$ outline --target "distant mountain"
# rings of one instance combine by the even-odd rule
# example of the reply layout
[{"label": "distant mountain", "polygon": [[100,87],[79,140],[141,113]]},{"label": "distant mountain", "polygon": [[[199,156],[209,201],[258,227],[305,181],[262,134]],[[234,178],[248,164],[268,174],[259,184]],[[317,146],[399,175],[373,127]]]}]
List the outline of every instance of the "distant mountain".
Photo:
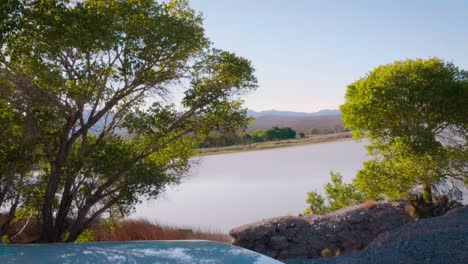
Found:
[{"label": "distant mountain", "polygon": [[248,110],[246,114],[250,117],[254,117],[256,118],[266,116],[290,117],[301,117],[322,116],[337,116],[341,115],[340,111],[337,109],[325,109],[317,112],[310,112],[312,113],[303,112],[283,111],[275,110],[259,111],[259,112],[252,110]]},{"label": "distant mountain", "polygon": [[247,115],[256,119],[250,126],[249,124],[247,131],[252,131],[260,129],[268,129],[275,126],[282,127],[290,127],[298,131],[308,133],[324,133],[339,132],[344,130],[344,126],[341,119],[341,114],[339,110],[328,110],[328,109],[310,113],[301,112],[283,111],[272,110],[258,112],[250,110],[249,109]]},{"label": "distant mountain", "polygon": [[[262,130],[271,128],[275,126],[282,127],[290,127],[299,132],[312,133],[324,133],[339,132],[343,130],[343,124],[341,120],[341,115],[339,110],[330,110],[326,109],[316,112],[308,113],[304,112],[282,111],[275,110],[259,111],[248,110],[247,116],[256,118],[254,122],[248,126],[247,130],[249,132],[260,129]],[[104,117],[90,129],[90,132],[97,134],[101,132],[105,122]],[[120,135],[126,137],[130,136],[127,130],[123,128],[116,128],[115,132]],[[87,119],[91,111],[84,111],[85,119]],[[109,114],[107,123],[113,118],[113,114]]]}]

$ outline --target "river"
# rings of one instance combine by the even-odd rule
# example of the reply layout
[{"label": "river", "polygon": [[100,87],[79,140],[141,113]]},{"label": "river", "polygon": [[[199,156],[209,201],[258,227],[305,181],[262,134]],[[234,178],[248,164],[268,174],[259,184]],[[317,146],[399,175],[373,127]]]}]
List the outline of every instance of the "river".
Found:
[{"label": "river", "polygon": [[163,224],[180,227],[191,228],[198,228],[215,232],[227,232],[233,227],[270,217],[292,214],[296,215],[302,212],[306,207],[307,192],[313,190],[322,192],[324,184],[330,180],[329,173],[332,170],[342,173],[346,182],[350,182],[367,157],[363,142],[359,143],[350,140],[254,151],[198,157],[193,160],[196,164],[179,185],[170,187],[158,200],[145,201],[136,207],[136,211],[130,218],[143,218]]}]

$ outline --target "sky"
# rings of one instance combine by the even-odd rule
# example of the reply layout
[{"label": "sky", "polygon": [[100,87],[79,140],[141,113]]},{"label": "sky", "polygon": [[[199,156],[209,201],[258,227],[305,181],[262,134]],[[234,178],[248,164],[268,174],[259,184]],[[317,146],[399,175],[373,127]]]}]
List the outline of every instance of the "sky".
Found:
[{"label": "sky", "polygon": [[270,109],[309,112],[325,109],[337,109],[344,101],[344,95],[347,85],[362,77],[377,66],[398,60],[437,57],[453,63],[463,69],[468,69],[468,1],[432,0],[411,1],[403,0],[340,0],[190,0],[191,6],[203,14],[206,33],[214,47],[233,52],[252,61],[258,80],[259,89],[245,97],[245,104],[250,109],[258,111]]}]

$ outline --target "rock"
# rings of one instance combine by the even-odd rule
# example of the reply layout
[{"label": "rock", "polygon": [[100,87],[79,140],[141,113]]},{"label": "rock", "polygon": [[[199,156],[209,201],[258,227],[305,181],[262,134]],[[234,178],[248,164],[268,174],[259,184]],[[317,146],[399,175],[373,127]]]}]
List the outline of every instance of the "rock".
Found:
[{"label": "rock", "polygon": [[272,236],[270,239],[269,245],[274,249],[278,250],[285,249],[288,247],[288,241],[286,237],[282,236],[279,236],[275,235],[277,236]]},{"label": "rock", "polygon": [[433,234],[435,235],[450,232],[462,234],[463,233],[468,235],[468,206],[463,206],[449,211],[444,215],[439,217],[427,218],[419,220],[413,223],[378,235],[366,248],[367,249],[376,248],[388,243],[397,242],[401,242],[402,245],[409,244],[411,239],[415,237]]},{"label": "rock", "polygon": [[361,205],[352,206],[323,216],[313,215],[293,217],[289,216],[272,218],[232,229],[229,234],[234,238],[234,244],[248,249],[280,259],[297,258],[318,258],[324,249],[329,249],[333,254],[337,252],[350,252],[363,249],[378,235],[411,222],[415,220],[407,212],[410,205],[404,201],[398,202],[384,202],[376,203],[376,207],[366,208]]},{"label": "rock", "polygon": [[310,260],[291,259],[285,262],[289,264],[339,264],[343,263],[350,264],[370,264],[375,263],[384,264],[407,263],[440,263],[449,264],[468,263],[468,205],[460,208],[450,210],[443,216],[422,219],[392,230],[380,234],[367,246],[365,250],[342,255],[335,258],[325,258]]}]

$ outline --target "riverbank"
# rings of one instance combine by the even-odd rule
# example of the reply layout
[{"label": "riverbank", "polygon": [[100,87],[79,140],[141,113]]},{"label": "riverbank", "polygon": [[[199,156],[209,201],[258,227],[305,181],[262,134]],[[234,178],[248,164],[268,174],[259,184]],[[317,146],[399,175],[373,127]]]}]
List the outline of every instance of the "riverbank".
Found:
[{"label": "riverbank", "polygon": [[198,156],[214,155],[240,152],[257,150],[277,148],[288,147],[303,145],[326,142],[337,141],[351,139],[351,132],[341,132],[339,133],[327,134],[311,135],[301,139],[294,139],[288,140],[274,141],[255,143],[244,145],[236,145],[227,147],[209,148],[198,149]]}]

